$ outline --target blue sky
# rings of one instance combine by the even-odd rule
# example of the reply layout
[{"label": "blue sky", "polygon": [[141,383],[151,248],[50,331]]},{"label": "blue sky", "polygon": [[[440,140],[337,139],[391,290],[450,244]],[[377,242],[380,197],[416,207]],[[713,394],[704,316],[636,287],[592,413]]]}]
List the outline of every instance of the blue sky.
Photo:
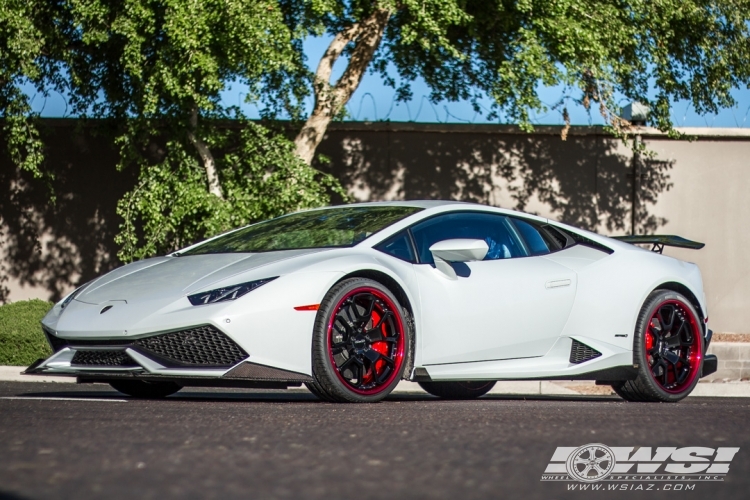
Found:
[{"label": "blue sky", "polygon": [[[423,81],[418,80],[412,83],[413,99],[407,103],[396,103],[394,89],[385,86],[379,76],[367,73],[347,106],[349,119],[363,121],[386,120],[399,121],[467,123],[489,123],[484,115],[476,114],[469,102],[447,102],[431,103],[428,98],[430,91]],[[721,110],[717,115],[699,116],[688,102],[676,103],[672,109],[672,118],[676,127],[722,127],[739,128],[750,127],[750,89],[737,89],[733,92],[738,104],[732,109]],[[57,117],[66,116],[66,106],[64,97],[54,93],[47,97],[35,96],[32,107],[46,117]],[[258,116],[257,106],[243,102],[248,88],[238,84],[233,84],[223,92],[222,97],[226,105],[239,105],[252,119]],[[311,70],[315,67],[330,41],[329,37],[309,38],[304,45]],[[590,115],[580,106],[572,105],[568,108],[571,115],[571,122],[575,125],[602,124],[602,119],[595,110]],[[554,125],[563,123],[561,111],[551,109],[547,112],[534,116],[533,123],[541,125]],[[550,108],[562,98],[562,88],[540,87],[541,100]],[[342,73],[345,61],[339,61],[334,68],[334,78]],[[308,97],[307,108],[311,108],[313,99]],[[489,108],[490,101],[486,100],[483,104]]]}]

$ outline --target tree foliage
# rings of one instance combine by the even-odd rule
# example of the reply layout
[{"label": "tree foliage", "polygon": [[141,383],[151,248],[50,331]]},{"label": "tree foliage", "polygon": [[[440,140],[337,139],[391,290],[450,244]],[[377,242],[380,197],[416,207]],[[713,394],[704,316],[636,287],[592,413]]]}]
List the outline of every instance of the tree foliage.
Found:
[{"label": "tree foliage", "polygon": [[[310,1],[282,0],[286,22],[298,38],[324,32],[334,37],[331,47],[354,26],[360,26],[381,10],[389,14],[382,28],[381,40],[373,54],[370,69],[381,74],[385,81],[397,88],[400,99],[411,98],[410,83],[420,76],[431,89],[431,100],[471,100],[479,113],[481,97],[492,97],[489,119],[501,117],[530,131],[532,113],[548,111],[539,96],[540,85],[564,87],[564,98],[556,106],[568,122],[568,107],[578,105],[601,114],[613,133],[626,135],[630,124],[620,119],[618,102],[638,101],[650,106],[649,124],[677,136],[670,118],[671,107],[678,100],[689,100],[698,113],[712,113],[735,104],[730,90],[750,84],[750,2],[743,0],[382,0],[315,0]],[[306,125],[315,129],[316,111],[332,120],[343,112],[345,103],[335,91],[347,84],[347,72],[336,83],[308,73],[307,86],[316,96],[316,107]],[[348,56],[347,70],[365,71],[359,63],[366,48],[366,33],[351,36],[342,55]],[[299,73],[290,74],[288,88],[303,88]],[[340,55],[329,50],[320,62],[325,66]],[[321,139],[324,126],[306,133]],[[303,149],[304,135],[297,137],[298,151]],[[278,109],[280,100],[273,100],[269,110]],[[299,109],[291,105],[288,112],[295,113]]]},{"label": "tree foliage", "polygon": [[338,184],[330,177],[321,175],[296,157],[290,141],[252,122],[241,121],[238,128],[227,129],[213,136],[217,142],[213,149],[221,151],[217,164],[223,196],[218,198],[207,190],[205,172],[192,150],[178,141],[168,141],[164,147],[165,153],[160,162],[143,167],[138,185],[118,203],[118,212],[125,221],[116,241],[121,247],[120,258],[125,262],[171,251],[194,243],[197,237],[211,236],[253,222],[281,215],[292,210],[322,206],[328,201],[328,190],[338,190]]},{"label": "tree foliage", "polygon": [[[669,109],[677,100],[688,100],[700,114],[735,105],[730,90],[750,84],[749,0],[52,0],[6,0],[0,3],[0,111],[4,141],[14,162],[42,177],[43,147],[26,90],[31,86],[42,94],[57,90],[68,96],[69,114],[108,119],[116,125],[121,168],[139,168],[140,184],[118,204],[124,222],[119,237],[124,261],[164,252],[231,227],[299,208],[324,204],[337,184],[309,167],[330,121],[344,116],[345,106],[367,70],[380,74],[405,100],[411,96],[410,83],[421,77],[430,86],[432,100],[470,100],[480,112],[480,98],[491,97],[490,118],[502,117],[530,131],[532,113],[546,110],[539,96],[540,84],[565,88],[565,98],[555,105],[567,120],[569,106],[579,105],[602,115],[614,134],[627,135],[630,124],[619,118],[618,98],[647,104],[651,110],[649,123],[675,136]],[[293,145],[278,128],[248,123],[240,111],[222,104],[221,93],[236,82],[249,85],[248,102],[263,102],[265,118],[278,118],[284,111],[302,126]],[[314,71],[308,71],[302,41],[327,33],[332,41]],[[333,65],[344,59],[344,74],[332,82]],[[308,115],[302,102],[311,94],[316,101]]]},{"label": "tree foliage", "polygon": [[126,261],[169,251],[231,228],[294,210],[326,204],[330,190],[340,190],[333,179],[312,169],[295,155],[290,141],[282,134],[246,120],[238,109],[222,105],[221,92],[234,81],[246,84],[255,92],[260,92],[263,76],[271,72],[293,72],[296,56],[280,10],[273,0],[119,0],[61,0],[47,4],[18,2],[3,8],[3,40],[18,59],[4,62],[8,69],[3,113],[10,132],[8,144],[18,163],[32,170],[40,165],[38,134],[32,126],[28,98],[21,90],[22,83],[33,82],[42,90],[58,89],[67,95],[71,114],[109,120],[117,129],[115,140],[120,152],[119,168],[139,168],[139,184],[118,203],[118,212],[124,219],[117,241],[122,247],[119,257]]}]

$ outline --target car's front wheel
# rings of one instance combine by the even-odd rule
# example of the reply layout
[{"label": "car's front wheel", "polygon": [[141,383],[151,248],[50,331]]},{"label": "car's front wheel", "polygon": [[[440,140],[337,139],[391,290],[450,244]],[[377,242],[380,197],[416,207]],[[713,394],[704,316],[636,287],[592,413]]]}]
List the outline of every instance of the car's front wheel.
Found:
[{"label": "car's front wheel", "polygon": [[322,399],[333,402],[377,402],[386,397],[399,382],[404,371],[411,341],[411,326],[404,311],[396,298],[385,286],[373,280],[362,278],[352,278],[340,282],[329,291],[319,308],[314,329],[312,346],[313,382],[308,385],[312,392]]},{"label": "car's front wheel", "polygon": [[182,387],[172,382],[153,382],[138,380],[122,380],[120,381],[111,381],[110,384],[116,390],[132,397],[143,399],[157,399],[166,397],[179,391]]},{"label": "car's front wheel", "polygon": [[696,386],[700,377],[703,359],[703,340],[702,329],[697,312],[688,299],[679,293],[667,290],[655,290],[647,299],[639,315],[635,330],[634,347],[634,361],[638,366],[637,379],[611,384],[616,393],[628,401],[659,402],[676,402],[688,396]]},{"label": "car's front wheel", "polygon": [[419,382],[419,385],[428,393],[443,399],[458,400],[474,399],[484,395],[492,389],[496,383],[495,381],[457,381],[455,382]]}]

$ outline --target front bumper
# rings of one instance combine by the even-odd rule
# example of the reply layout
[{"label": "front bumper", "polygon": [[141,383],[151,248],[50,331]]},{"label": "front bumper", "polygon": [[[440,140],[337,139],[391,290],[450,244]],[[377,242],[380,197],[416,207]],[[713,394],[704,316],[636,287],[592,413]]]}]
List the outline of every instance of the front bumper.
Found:
[{"label": "front bumper", "polygon": [[[38,360],[23,373],[28,375],[49,374],[78,377],[79,382],[109,381],[124,378],[150,380],[171,380],[183,385],[203,385],[212,380],[214,385],[242,386],[249,382],[294,385],[309,381],[309,376],[249,362],[249,355],[232,339],[212,325],[201,325],[175,331],[158,333],[134,339],[129,338],[107,339],[66,339],[58,337],[45,329],[47,339],[55,352],[50,358]],[[232,383],[220,383],[223,379]],[[257,383],[249,385],[257,388]]]}]

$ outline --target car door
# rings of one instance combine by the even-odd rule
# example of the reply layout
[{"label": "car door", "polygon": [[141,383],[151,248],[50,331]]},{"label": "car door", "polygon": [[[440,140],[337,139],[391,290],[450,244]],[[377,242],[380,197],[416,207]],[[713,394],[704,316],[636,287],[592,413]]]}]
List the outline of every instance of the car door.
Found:
[{"label": "car door", "polygon": [[[532,223],[498,214],[475,212],[460,212],[438,216],[416,224],[411,230],[420,264],[415,265],[422,310],[422,361],[423,365],[471,362],[543,356],[554,343],[565,325],[574,301],[576,286],[576,275],[572,270],[542,257],[551,250]],[[452,264],[459,278],[450,279],[434,266],[429,247],[438,241],[455,238],[485,239],[490,249],[483,261]]]}]

